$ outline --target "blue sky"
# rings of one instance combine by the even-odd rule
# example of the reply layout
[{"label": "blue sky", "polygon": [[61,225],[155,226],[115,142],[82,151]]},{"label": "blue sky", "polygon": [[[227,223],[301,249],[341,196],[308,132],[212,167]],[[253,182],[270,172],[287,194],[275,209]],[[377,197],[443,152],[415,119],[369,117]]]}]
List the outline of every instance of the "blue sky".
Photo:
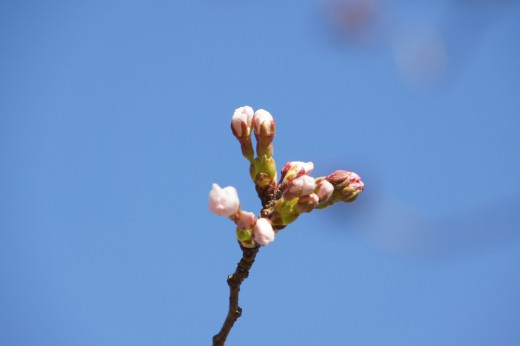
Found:
[{"label": "blue sky", "polygon": [[240,257],[232,222],[209,213],[207,196],[212,183],[236,186],[244,209],[259,212],[260,205],[248,175],[248,165],[229,129],[233,109],[245,105],[269,110],[276,119],[275,157],[279,167],[289,160],[314,161],[316,176],[326,175],[339,168],[360,173],[367,189],[355,203],[306,214],[277,235],[275,243],[261,250],[251,274],[242,287],[241,304],[245,312],[231,332],[228,345],[473,345],[520,345],[519,312],[520,223],[516,217],[520,206],[519,122],[520,96],[520,7],[516,1],[371,2],[369,20],[353,32],[327,15],[326,7],[343,8],[332,0],[266,1],[184,1],[0,2],[0,344],[16,346],[105,345],[208,345],[225,317],[229,292],[225,281]]}]

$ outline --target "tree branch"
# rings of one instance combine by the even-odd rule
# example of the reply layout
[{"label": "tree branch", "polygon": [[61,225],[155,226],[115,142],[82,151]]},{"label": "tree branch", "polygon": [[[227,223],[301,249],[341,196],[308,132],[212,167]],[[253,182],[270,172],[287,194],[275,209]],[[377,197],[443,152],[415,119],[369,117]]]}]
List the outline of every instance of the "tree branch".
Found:
[{"label": "tree branch", "polygon": [[257,254],[260,248],[258,244],[253,248],[246,248],[241,245],[242,253],[243,251],[242,257],[235,270],[234,274],[228,276],[227,282],[230,288],[229,309],[224,323],[220,331],[213,338],[213,346],[223,346],[231,329],[236,321],[242,315],[242,310],[238,304],[240,287],[242,283],[248,276]]}]

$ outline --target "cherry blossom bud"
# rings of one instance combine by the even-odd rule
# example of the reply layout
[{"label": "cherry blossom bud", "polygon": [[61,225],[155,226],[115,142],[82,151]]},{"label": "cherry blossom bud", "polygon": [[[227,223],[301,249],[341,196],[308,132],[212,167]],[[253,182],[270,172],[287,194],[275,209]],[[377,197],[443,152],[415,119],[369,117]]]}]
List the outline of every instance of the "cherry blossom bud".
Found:
[{"label": "cherry blossom bud", "polygon": [[237,192],[235,188],[231,186],[222,188],[217,184],[213,184],[212,189],[209,194],[209,209],[214,213],[218,215],[228,217],[233,215],[239,210],[240,204]]},{"label": "cherry blossom bud", "polygon": [[364,189],[364,184],[361,180],[352,182],[341,190],[341,195],[340,200],[344,202],[351,202],[355,200]]},{"label": "cherry blossom bud", "polygon": [[257,142],[256,149],[257,157],[272,157],[274,149],[272,144],[275,134],[275,123],[273,118],[271,114],[265,110],[261,109],[261,110],[256,111],[252,121],[252,124]]},{"label": "cherry blossom bud", "polygon": [[281,174],[281,183],[288,182],[297,178],[301,176],[310,174],[314,168],[314,164],[311,162],[292,161],[287,163],[282,167]]},{"label": "cherry blossom bud", "polygon": [[326,176],[326,180],[330,182],[335,188],[347,186],[351,183],[361,182],[361,178],[356,173],[347,171],[345,170],[337,170],[327,177]]},{"label": "cherry blossom bud", "polygon": [[318,182],[317,183],[316,188],[314,192],[316,193],[319,198],[319,202],[324,202],[330,199],[331,198],[334,191],[334,186],[328,181],[324,179]]},{"label": "cherry blossom bud", "polygon": [[255,112],[252,120],[255,133],[256,136],[261,138],[268,137],[273,137],[275,134],[275,123],[273,118],[271,114],[266,110],[260,109]]},{"label": "cherry blossom bud", "polygon": [[327,177],[323,178],[318,178],[318,182],[324,179],[329,182],[334,186],[334,191],[332,197],[328,200],[323,201],[316,207],[319,209],[323,209],[337,202],[351,202],[355,200],[364,189],[364,184],[361,180],[360,176],[353,172],[342,170],[337,170]]},{"label": "cherry blossom bud", "polygon": [[232,131],[234,135],[238,139],[249,137],[251,132],[252,121],[254,114],[253,109],[248,106],[244,106],[236,109],[232,117],[231,125]]},{"label": "cherry blossom bud", "polygon": [[311,193],[311,194],[303,196],[299,198],[296,207],[299,212],[310,212],[317,206],[319,202],[319,198],[317,194],[313,193]]},{"label": "cherry blossom bud", "polygon": [[303,175],[291,181],[287,186],[286,190],[284,191],[283,198],[289,200],[310,194],[315,190],[316,186],[314,178],[307,175]]},{"label": "cherry blossom bud", "polygon": [[244,106],[239,108],[235,110],[231,122],[231,128],[234,135],[240,143],[241,147],[242,154],[251,164],[254,159],[254,152],[252,143],[251,138],[252,123],[252,119],[254,114],[252,108],[248,106]]},{"label": "cherry blossom bud", "polygon": [[261,218],[256,221],[254,228],[254,238],[257,243],[264,246],[269,244],[273,241],[275,237],[275,233],[269,220],[265,218]]},{"label": "cherry blossom bud", "polygon": [[237,215],[236,224],[238,229],[245,230],[252,230],[256,219],[254,213],[241,210],[235,215]]}]

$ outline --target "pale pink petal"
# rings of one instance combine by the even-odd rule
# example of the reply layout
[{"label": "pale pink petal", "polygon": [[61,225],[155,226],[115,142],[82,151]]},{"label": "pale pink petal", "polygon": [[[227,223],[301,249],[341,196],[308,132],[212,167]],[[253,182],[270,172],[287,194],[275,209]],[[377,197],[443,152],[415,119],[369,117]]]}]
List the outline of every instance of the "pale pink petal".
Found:
[{"label": "pale pink petal", "polygon": [[218,215],[227,217],[231,216],[237,212],[240,206],[240,204],[237,192],[235,188],[231,186],[225,188],[221,188],[218,184],[213,184],[212,189],[209,194],[209,209],[214,213]]},{"label": "pale pink petal", "polygon": [[244,230],[252,230],[255,223],[256,218],[254,213],[245,211],[240,211],[238,214],[238,218],[236,222],[238,228]]},{"label": "pale pink petal", "polygon": [[319,198],[319,202],[324,202],[330,199],[334,191],[334,186],[328,181],[324,179],[318,183],[316,187],[316,191],[315,191]]},{"label": "pale pink petal", "polygon": [[252,121],[252,125],[257,136],[270,136],[274,135],[274,130],[275,128],[274,123],[274,119],[270,113],[266,110],[260,109],[255,112]]},{"label": "pale pink petal", "polygon": [[301,176],[310,174],[314,170],[314,165],[311,161],[306,163],[301,161],[290,161],[285,164],[282,168],[281,173],[281,182],[288,182],[297,178]]},{"label": "pale pink petal", "polygon": [[316,187],[315,180],[311,177],[307,175],[303,175],[289,182],[286,189],[284,193],[284,198],[289,200],[295,198],[307,195],[313,193]]},{"label": "pale pink petal", "polygon": [[[249,136],[251,129],[254,113],[252,108],[248,106],[244,106],[237,109],[235,111],[232,118],[232,129],[234,134],[238,137]],[[243,129],[246,129],[246,132],[244,133]]]},{"label": "pale pink petal", "polygon": [[256,221],[254,228],[254,238],[257,243],[264,246],[269,244],[273,241],[275,237],[275,233],[268,219],[261,218]]}]

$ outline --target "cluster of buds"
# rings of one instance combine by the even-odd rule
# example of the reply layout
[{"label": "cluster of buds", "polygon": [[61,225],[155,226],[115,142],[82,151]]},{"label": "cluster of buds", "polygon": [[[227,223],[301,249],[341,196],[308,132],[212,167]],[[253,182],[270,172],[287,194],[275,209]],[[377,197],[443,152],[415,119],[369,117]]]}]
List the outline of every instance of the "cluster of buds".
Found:
[{"label": "cluster of buds", "polygon": [[[337,202],[353,202],[363,190],[364,185],[359,176],[355,173],[343,170],[338,170],[326,177],[314,178],[310,176],[315,166],[312,162],[291,161],[282,166],[280,180],[277,182],[277,171],[275,162],[273,158],[273,140],[276,132],[274,119],[270,113],[262,109],[255,112],[248,105],[235,110],[231,123],[231,129],[241,146],[242,154],[250,162],[250,174],[262,203],[263,207],[259,217],[255,217],[254,213],[241,210],[237,192],[234,187],[222,188],[214,184],[209,196],[209,209],[217,215],[228,217],[236,224],[236,236],[241,245],[247,248],[251,248],[261,245],[267,245],[274,240],[276,233],[295,220],[303,213],[308,213],[315,209],[323,209]],[[253,132],[256,140],[256,157],[253,149],[252,138]]]},{"label": "cluster of buds", "polygon": [[267,245],[274,240],[275,233],[269,219],[263,218],[256,218],[254,213],[241,210],[240,203],[236,189],[230,186],[223,188],[214,183],[209,195],[209,207],[212,212],[220,216],[229,217],[236,225],[236,236],[243,246],[250,248],[255,247],[255,242],[261,245]]},{"label": "cluster of buds", "polygon": [[[256,185],[264,188],[272,184],[277,178],[276,164],[273,158],[273,147],[272,143],[275,135],[275,123],[272,115],[268,112],[261,109],[254,112],[252,108],[248,106],[244,106],[235,110],[232,118],[231,125],[232,132],[239,142],[241,146],[243,156],[250,162],[250,175]],[[255,158],[252,141],[252,134],[253,132],[256,140],[256,149],[257,157]]]}]

